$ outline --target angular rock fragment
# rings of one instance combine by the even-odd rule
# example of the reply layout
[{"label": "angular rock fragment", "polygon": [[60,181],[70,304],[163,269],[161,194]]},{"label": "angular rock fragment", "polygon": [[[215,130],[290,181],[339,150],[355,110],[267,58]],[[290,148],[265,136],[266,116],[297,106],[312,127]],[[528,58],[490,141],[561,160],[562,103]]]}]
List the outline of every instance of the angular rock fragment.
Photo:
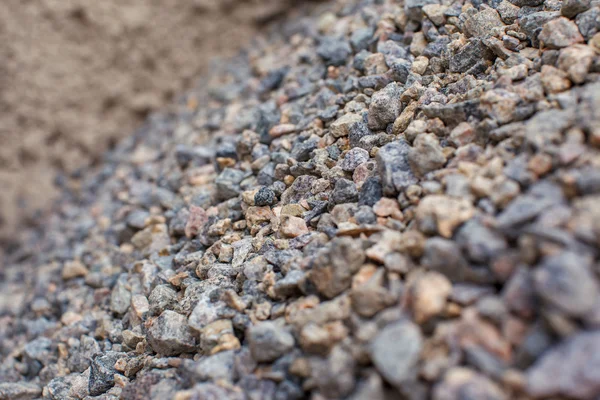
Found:
[{"label": "angular rock fragment", "polygon": [[373,95],[369,108],[368,121],[369,128],[373,130],[381,130],[385,129],[387,125],[394,122],[402,110],[402,105],[400,101],[400,97],[403,91],[402,86],[394,82],[392,82],[384,88]]},{"label": "angular rock fragment", "polygon": [[410,152],[410,146],[405,140],[401,139],[388,144],[382,147],[377,154],[377,162],[384,194],[388,196],[392,196],[396,194],[411,185],[417,182],[417,178],[411,168],[408,160],[408,156]]},{"label": "angular rock fragment", "polygon": [[182,315],[172,311],[166,310],[159,317],[154,320],[148,330],[148,342],[155,352],[168,356],[176,355],[187,352],[193,352],[196,347],[195,340],[190,331],[188,326],[187,319]]}]

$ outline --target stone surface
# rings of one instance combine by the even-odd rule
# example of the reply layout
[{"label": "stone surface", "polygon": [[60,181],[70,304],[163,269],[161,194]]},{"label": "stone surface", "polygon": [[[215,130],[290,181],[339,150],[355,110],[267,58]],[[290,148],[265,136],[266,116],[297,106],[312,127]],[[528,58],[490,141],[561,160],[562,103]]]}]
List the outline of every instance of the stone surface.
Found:
[{"label": "stone surface", "polygon": [[247,335],[250,349],[253,358],[258,362],[267,362],[275,360],[285,354],[293,348],[295,341],[293,336],[283,328],[278,326],[275,322],[266,321],[249,328]]},{"label": "stone surface", "polygon": [[[538,41],[544,25],[561,17],[562,2],[538,0],[481,4],[413,0],[400,4],[381,1],[333,0],[275,26],[238,58],[217,62],[214,76],[207,77],[166,115],[153,117],[135,139],[118,144],[97,167],[72,178],[54,212],[40,217],[45,230],[27,232],[27,241],[0,254],[0,380],[21,391],[25,381],[40,389],[36,396],[52,399],[93,397],[145,399],[181,398],[330,399],[597,398],[591,351],[595,339],[580,340],[600,327],[600,284],[597,273],[600,237],[598,164],[600,95],[593,6],[572,18],[587,41],[552,50]],[[84,264],[85,270],[64,274],[67,263]]]},{"label": "stone surface", "polygon": [[195,340],[188,328],[187,319],[182,315],[172,311],[166,310],[158,318],[153,321],[148,331],[148,342],[155,352],[168,356],[176,355],[186,352],[193,352],[196,348]]},{"label": "stone surface", "polygon": [[368,120],[368,125],[371,130],[384,130],[388,124],[393,123],[402,110],[402,105],[400,101],[400,97],[402,93],[402,86],[394,82],[393,82],[374,94],[369,107]]},{"label": "stone surface", "polygon": [[291,216],[287,216],[282,219],[280,229],[281,233],[286,237],[293,238],[305,234],[309,233],[306,223],[302,218]]},{"label": "stone surface", "polygon": [[546,46],[550,48],[563,48],[583,41],[583,39],[576,24],[564,17],[560,17],[546,23],[539,35],[539,40]]},{"label": "stone surface", "polygon": [[418,181],[408,161],[408,155],[410,152],[410,145],[403,139],[387,144],[381,148],[377,154],[377,159],[378,167],[384,194],[390,196],[401,191],[411,185]]},{"label": "stone surface", "polygon": [[399,388],[416,378],[416,367],[419,360],[423,344],[423,339],[419,328],[409,321],[402,320],[389,325],[384,329],[374,338],[370,351],[371,358],[376,368],[389,383]]},{"label": "stone surface", "polygon": [[320,292],[330,299],[349,287],[350,287],[352,276],[360,267],[365,259],[365,255],[362,249],[350,238],[335,238],[327,247],[320,250],[317,254],[315,258],[313,267],[310,273],[310,279]]},{"label": "stone surface", "polygon": [[529,394],[535,397],[566,396],[577,399],[587,399],[596,397],[600,392],[600,388],[598,376],[598,370],[594,367],[597,363],[598,352],[596,351],[600,338],[600,333],[596,331],[590,331],[574,336],[546,351],[536,364],[529,369],[527,376],[527,390]]}]

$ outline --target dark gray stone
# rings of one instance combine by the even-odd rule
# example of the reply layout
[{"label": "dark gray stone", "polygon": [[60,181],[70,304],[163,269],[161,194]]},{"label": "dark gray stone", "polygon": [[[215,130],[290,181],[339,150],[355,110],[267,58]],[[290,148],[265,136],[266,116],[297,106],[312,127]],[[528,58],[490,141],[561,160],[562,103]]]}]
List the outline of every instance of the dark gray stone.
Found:
[{"label": "dark gray stone", "polygon": [[367,27],[363,28],[357,29],[350,35],[350,42],[355,52],[359,52],[368,48],[373,39],[374,31],[373,27]]},{"label": "dark gray stone", "polygon": [[342,178],[337,181],[334,188],[332,195],[332,201],[337,204],[350,203],[358,201],[358,191],[355,184],[351,181],[347,179]]},{"label": "dark gray stone", "polygon": [[483,43],[480,39],[471,39],[466,45],[461,48],[450,58],[449,66],[450,72],[465,72],[476,65],[480,60],[493,60],[495,56]]},{"label": "dark gray stone", "polygon": [[389,196],[393,196],[400,192],[409,186],[416,183],[418,180],[411,168],[408,159],[408,155],[411,147],[406,140],[400,139],[384,146],[379,150],[376,157],[384,195]]},{"label": "dark gray stone", "polygon": [[377,201],[383,197],[383,190],[380,178],[378,177],[368,177],[365,181],[361,187],[359,194],[358,206],[362,206],[364,205],[372,207]]},{"label": "dark gray stone", "polygon": [[216,179],[215,182],[217,189],[217,197],[221,200],[227,200],[231,198],[235,197],[239,195],[241,191],[240,182],[248,175],[242,171],[235,169],[229,168],[225,168],[219,175]]},{"label": "dark gray stone", "polygon": [[98,396],[104,393],[114,386],[114,374],[117,372],[114,366],[117,360],[125,355],[124,353],[110,352],[94,357],[91,362],[88,389],[91,396]]},{"label": "dark gray stone", "polygon": [[268,206],[273,205],[276,201],[276,196],[273,190],[267,187],[261,187],[255,195],[254,198],[254,202],[256,206]]},{"label": "dark gray stone", "polygon": [[329,37],[324,37],[317,48],[317,53],[324,61],[327,65],[340,66],[346,64],[347,60],[352,53],[352,49],[347,41],[341,38]]}]

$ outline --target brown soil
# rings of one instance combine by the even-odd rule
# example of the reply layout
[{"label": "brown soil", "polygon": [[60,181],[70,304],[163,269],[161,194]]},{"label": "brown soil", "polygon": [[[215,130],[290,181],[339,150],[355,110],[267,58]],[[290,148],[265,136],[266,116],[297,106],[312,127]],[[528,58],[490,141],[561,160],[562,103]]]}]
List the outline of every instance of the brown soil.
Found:
[{"label": "brown soil", "polygon": [[118,140],[133,131],[148,113],[162,106],[203,71],[212,57],[230,55],[251,39],[263,22],[283,12],[292,1],[245,0],[99,0],[2,0],[0,6],[0,206],[0,241],[12,237],[19,226],[36,221],[34,211],[49,204],[55,195],[53,181],[58,171],[70,172],[97,159],[101,153]]}]

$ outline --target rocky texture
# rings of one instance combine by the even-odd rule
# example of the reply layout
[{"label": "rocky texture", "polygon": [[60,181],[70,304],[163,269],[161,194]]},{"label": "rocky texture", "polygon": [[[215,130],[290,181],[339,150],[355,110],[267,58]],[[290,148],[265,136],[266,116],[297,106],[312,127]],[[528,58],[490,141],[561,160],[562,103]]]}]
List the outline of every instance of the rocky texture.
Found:
[{"label": "rocky texture", "polygon": [[[0,9],[0,101],[0,135],[2,142],[0,155],[0,241],[11,244],[23,224],[38,224],[38,210],[46,210],[64,187],[55,185],[55,179],[66,180],[80,168],[99,162],[104,152],[122,138],[141,126],[147,115],[169,105],[176,93],[191,86],[198,75],[207,71],[213,58],[232,56],[258,32],[266,21],[280,16],[298,4],[290,0],[273,2],[265,0],[196,1],[184,4],[177,0],[166,0],[158,4],[148,0],[89,2],[85,0],[58,1],[46,0],[24,6],[19,0],[5,0]],[[195,108],[192,100],[188,106]]]},{"label": "rocky texture", "polygon": [[[276,26],[239,58],[221,62],[219,72],[183,98],[176,113],[154,116],[140,133],[118,145],[97,169],[87,170],[46,219],[43,230],[27,231],[26,240],[6,256],[0,282],[0,393],[6,397],[164,399],[472,399],[596,399],[600,394],[598,367],[600,216],[597,206],[600,192],[600,94],[596,4],[532,0],[492,2],[382,1],[339,1],[324,4],[311,15]],[[191,111],[190,97],[199,105]]]}]

